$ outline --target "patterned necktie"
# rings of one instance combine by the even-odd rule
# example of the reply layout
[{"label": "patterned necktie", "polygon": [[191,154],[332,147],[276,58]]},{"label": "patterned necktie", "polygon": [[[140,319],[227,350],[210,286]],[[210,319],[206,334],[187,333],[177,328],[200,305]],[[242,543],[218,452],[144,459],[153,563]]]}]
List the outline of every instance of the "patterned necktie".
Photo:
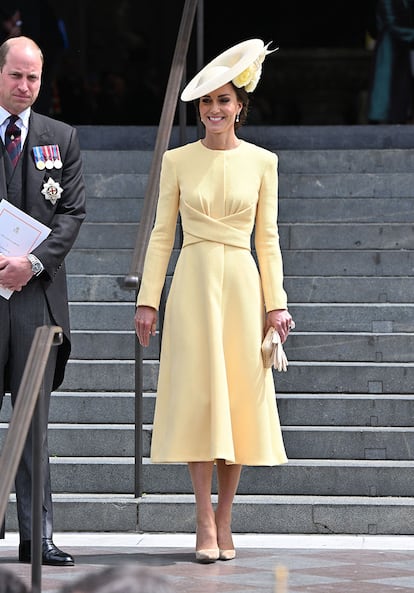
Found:
[{"label": "patterned necktie", "polygon": [[15,115],[11,115],[5,133],[5,145],[11,161],[14,168],[18,161],[20,156],[21,142],[21,129],[16,125],[16,121],[19,117]]}]

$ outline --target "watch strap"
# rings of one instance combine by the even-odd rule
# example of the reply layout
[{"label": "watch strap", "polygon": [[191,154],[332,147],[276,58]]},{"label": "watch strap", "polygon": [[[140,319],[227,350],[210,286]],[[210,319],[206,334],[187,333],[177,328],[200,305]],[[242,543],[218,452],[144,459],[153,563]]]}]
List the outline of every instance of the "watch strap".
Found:
[{"label": "watch strap", "polygon": [[27,255],[27,258],[31,264],[33,274],[36,276],[40,275],[43,271],[44,267],[41,261],[35,255],[31,253]]}]

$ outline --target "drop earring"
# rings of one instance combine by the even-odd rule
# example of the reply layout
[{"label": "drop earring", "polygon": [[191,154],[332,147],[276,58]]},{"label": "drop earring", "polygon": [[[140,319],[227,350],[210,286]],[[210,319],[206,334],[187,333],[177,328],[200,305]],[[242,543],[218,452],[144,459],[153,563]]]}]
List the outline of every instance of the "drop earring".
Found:
[{"label": "drop earring", "polygon": [[236,114],[235,122],[238,123],[239,123],[240,120],[239,113]]}]

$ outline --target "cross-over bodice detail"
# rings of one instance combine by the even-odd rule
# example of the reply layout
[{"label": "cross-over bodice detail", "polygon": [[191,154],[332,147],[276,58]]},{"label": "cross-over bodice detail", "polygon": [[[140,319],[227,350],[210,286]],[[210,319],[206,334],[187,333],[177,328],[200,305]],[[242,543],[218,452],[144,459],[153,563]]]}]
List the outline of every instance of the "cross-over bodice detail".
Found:
[{"label": "cross-over bodice detail", "polygon": [[251,218],[248,211],[252,209],[254,205],[244,211],[238,212],[216,219],[202,212],[193,208],[183,200],[180,207],[183,231],[184,235],[183,240],[183,247],[203,241],[215,242],[250,250],[251,244]]}]

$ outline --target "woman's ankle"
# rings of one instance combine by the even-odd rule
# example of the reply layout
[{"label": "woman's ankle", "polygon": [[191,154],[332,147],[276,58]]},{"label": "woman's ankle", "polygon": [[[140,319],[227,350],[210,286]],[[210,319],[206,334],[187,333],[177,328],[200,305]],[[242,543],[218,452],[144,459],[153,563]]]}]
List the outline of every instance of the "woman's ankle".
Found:
[{"label": "woman's ankle", "polygon": [[217,530],[214,518],[210,519],[205,517],[197,519],[196,536],[196,550],[207,549],[214,549],[218,547],[217,540]]},{"label": "woman's ankle", "polygon": [[223,519],[216,515],[216,525],[217,539],[218,545],[221,550],[227,550],[234,549],[231,526],[231,518],[225,517],[227,518]]}]

